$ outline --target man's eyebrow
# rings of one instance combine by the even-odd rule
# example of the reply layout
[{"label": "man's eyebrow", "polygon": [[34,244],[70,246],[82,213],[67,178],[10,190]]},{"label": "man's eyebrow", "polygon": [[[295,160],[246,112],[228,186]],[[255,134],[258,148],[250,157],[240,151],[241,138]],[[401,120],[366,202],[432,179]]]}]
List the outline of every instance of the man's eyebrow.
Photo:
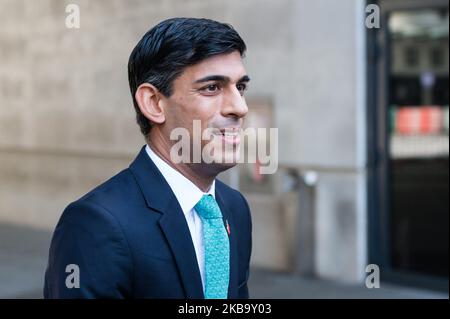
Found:
[{"label": "man's eyebrow", "polygon": [[239,83],[244,82],[249,82],[250,80],[249,76],[248,75],[244,75],[244,76],[240,78],[237,82]]},{"label": "man's eyebrow", "polygon": [[[197,80],[193,83],[200,83],[212,81],[215,81],[227,83],[231,81],[231,80],[229,77],[221,75],[211,75],[204,77]],[[236,82],[239,83],[244,82],[248,82],[251,80],[250,79],[248,75],[244,75]]]}]

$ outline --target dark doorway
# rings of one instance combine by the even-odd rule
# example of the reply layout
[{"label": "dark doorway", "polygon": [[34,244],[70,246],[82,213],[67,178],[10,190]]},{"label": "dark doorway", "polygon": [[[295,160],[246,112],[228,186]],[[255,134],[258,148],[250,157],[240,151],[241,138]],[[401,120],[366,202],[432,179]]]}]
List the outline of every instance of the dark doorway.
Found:
[{"label": "dark doorway", "polygon": [[374,42],[369,45],[369,63],[373,63],[371,70],[374,74],[369,74],[369,93],[374,99],[369,102],[369,125],[371,168],[371,175],[369,188],[372,193],[368,198],[371,204],[369,233],[371,242],[369,248],[371,259],[385,269],[386,277],[394,280],[422,283],[431,287],[443,287],[448,291],[449,217],[449,148],[448,106],[449,102],[448,88],[449,74],[449,14],[448,1],[435,1],[391,0],[379,2],[382,14],[382,29],[368,36]]}]

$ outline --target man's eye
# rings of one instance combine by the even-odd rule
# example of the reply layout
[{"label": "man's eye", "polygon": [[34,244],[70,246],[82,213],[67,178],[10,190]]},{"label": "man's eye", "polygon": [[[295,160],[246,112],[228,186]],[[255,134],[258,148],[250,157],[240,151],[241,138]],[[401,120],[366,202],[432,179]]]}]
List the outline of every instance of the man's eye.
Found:
[{"label": "man's eye", "polygon": [[209,85],[203,88],[203,90],[204,90],[210,93],[212,92],[216,92],[219,88],[217,84],[213,84]]},{"label": "man's eye", "polygon": [[239,83],[241,84],[237,84],[236,86],[238,90],[242,93],[247,89],[247,85],[244,83]]}]

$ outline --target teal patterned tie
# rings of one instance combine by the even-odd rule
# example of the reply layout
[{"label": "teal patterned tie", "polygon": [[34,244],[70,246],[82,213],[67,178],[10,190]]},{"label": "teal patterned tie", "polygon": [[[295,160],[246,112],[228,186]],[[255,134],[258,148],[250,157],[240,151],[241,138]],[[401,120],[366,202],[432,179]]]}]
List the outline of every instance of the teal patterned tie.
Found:
[{"label": "teal patterned tie", "polygon": [[230,252],[228,235],[223,223],[221,211],[214,197],[210,195],[204,195],[194,208],[202,220],[203,226],[203,240],[205,252],[205,299],[227,299],[229,280],[229,256]]}]

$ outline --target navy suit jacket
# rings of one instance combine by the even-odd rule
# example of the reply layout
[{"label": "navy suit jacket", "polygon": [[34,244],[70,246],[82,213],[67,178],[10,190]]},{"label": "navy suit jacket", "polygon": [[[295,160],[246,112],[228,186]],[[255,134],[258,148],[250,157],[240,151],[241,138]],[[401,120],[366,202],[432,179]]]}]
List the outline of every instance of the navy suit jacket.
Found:
[{"label": "navy suit jacket", "polygon": [[[49,252],[49,259],[45,275],[44,298],[204,298],[200,274],[193,244],[185,217],[177,200],[171,189],[143,147],[140,153],[130,166],[67,207],[64,211],[55,229]],[[230,277],[228,298],[248,298],[247,282],[249,275],[249,264],[251,252],[251,217],[248,205],[241,193],[216,180],[216,199],[222,212],[230,227]],[[65,283],[68,276],[76,273],[66,272],[66,267],[71,264],[77,265],[79,270],[79,288],[68,288]]]}]

